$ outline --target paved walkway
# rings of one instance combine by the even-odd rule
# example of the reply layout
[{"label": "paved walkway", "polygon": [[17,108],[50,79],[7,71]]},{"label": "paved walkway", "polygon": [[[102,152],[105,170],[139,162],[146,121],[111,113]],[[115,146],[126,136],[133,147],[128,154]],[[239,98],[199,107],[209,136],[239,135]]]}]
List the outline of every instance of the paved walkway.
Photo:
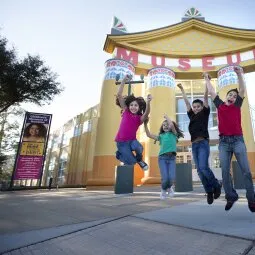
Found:
[{"label": "paved walkway", "polygon": [[223,196],[211,205],[206,205],[206,198],[201,187],[195,187],[193,192],[177,193],[175,197],[163,201],[159,201],[159,187],[152,186],[136,188],[134,194],[126,195],[115,195],[112,190],[61,189],[57,191],[32,191],[4,192],[0,193],[0,254],[10,255],[19,254],[107,254],[157,254],[214,255],[242,254],[255,255],[255,215],[249,211],[243,190],[239,190],[240,199],[228,213],[224,211],[225,202]]}]

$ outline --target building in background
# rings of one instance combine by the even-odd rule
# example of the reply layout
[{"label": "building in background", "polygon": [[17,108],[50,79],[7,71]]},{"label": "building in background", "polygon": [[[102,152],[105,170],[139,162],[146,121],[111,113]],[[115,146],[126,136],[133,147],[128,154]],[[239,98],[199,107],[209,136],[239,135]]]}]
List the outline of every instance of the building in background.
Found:
[{"label": "building in background", "polygon": [[[255,71],[255,30],[232,28],[206,22],[199,11],[193,7],[185,12],[182,22],[165,27],[148,31],[128,34],[126,28],[119,19],[114,18],[111,34],[107,35],[103,50],[110,53],[111,57],[105,64],[105,72],[100,101],[98,105],[75,117],[51,135],[44,172],[44,184],[48,183],[50,177],[54,178],[55,184],[64,185],[113,185],[115,181],[115,166],[119,164],[115,157],[116,148],[114,140],[120,121],[120,109],[115,104],[115,97],[117,90],[115,83],[115,78],[118,73],[122,78],[126,72],[132,74],[135,78],[141,74],[145,75],[145,83],[133,85],[132,91],[135,95],[145,97],[148,93],[152,94],[151,110],[149,126],[152,133],[158,132],[165,113],[175,120],[185,132],[185,136],[178,144],[177,162],[189,162],[193,163],[191,153],[191,144],[188,132],[188,119],[185,105],[178,88],[176,89],[175,84],[181,81],[191,102],[197,98],[203,98],[204,88],[204,82],[201,78],[202,72],[207,71],[213,77],[212,82],[221,98],[225,98],[226,92],[231,89],[238,86],[232,70],[232,65],[238,65],[242,67],[245,73]],[[142,125],[138,133],[138,138],[144,146],[144,156],[150,167],[148,171],[143,172],[139,167],[135,166],[134,184],[160,183],[160,176],[157,161],[159,147],[146,137]],[[247,94],[242,109],[242,125],[253,178],[255,177],[255,155],[254,130],[252,120],[255,111],[249,107]],[[221,178],[218,150],[218,126],[216,109],[209,98],[211,110],[209,123],[210,143],[211,149],[210,164],[217,177]],[[193,165],[193,180],[198,180],[194,163]],[[127,93],[127,87],[123,93]]]}]

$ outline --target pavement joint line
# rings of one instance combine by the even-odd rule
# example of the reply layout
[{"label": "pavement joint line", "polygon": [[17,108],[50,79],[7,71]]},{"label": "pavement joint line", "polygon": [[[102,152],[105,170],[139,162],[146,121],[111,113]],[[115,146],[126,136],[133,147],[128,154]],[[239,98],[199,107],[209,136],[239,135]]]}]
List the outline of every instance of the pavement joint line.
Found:
[{"label": "pavement joint line", "polygon": [[[211,231],[200,229],[196,229],[198,228],[184,226],[177,224],[170,223],[164,222],[163,222],[156,220],[148,219],[140,217],[133,215],[131,215],[129,216],[137,219],[141,219],[147,221],[154,222],[162,224],[164,224],[177,227],[184,228],[186,229],[199,231],[215,235],[219,235],[228,237],[232,238],[239,239],[247,241],[255,242],[255,239],[251,239],[247,238],[234,236],[230,234],[226,234],[216,233]],[[254,245],[253,243],[252,245]]]},{"label": "pavement joint line", "polygon": [[[147,201],[139,201],[132,203],[124,204],[120,204],[108,206],[106,207],[116,207],[120,206],[123,207],[133,205],[142,204],[155,201],[158,201],[158,199],[154,198],[156,199],[145,200]],[[104,207],[106,206],[101,206]]]},{"label": "pavement joint line", "polygon": [[[153,199],[140,202],[138,201],[134,203],[125,204],[117,205],[113,205],[108,207],[115,207],[119,206],[123,207],[133,205],[141,204],[145,204],[147,203],[157,201],[155,202],[160,202],[158,198],[157,199]],[[180,197],[176,196],[174,197],[177,198],[177,199],[175,199],[175,201],[178,201],[178,198],[180,198],[181,196]],[[198,201],[190,201],[186,204],[196,202]],[[175,206],[179,206],[179,204],[175,204],[177,205],[173,205]],[[169,201],[173,200],[171,199],[167,200]],[[170,203],[169,206],[171,206]],[[182,205],[181,203],[180,205]]]},{"label": "pavement joint line", "polygon": [[[123,207],[133,205],[141,204],[145,204],[149,202],[159,201],[158,197],[153,199],[141,201],[137,201],[133,203],[123,204],[119,205],[115,205],[107,206],[108,207],[114,207],[121,206]],[[183,198],[183,195],[177,195],[173,198],[176,200],[178,200],[178,198]],[[114,199],[117,197],[113,197],[111,198],[106,198],[108,199]],[[104,200],[105,198],[99,198],[101,199],[96,199],[99,200]],[[187,202],[190,203],[195,202],[197,201],[189,201],[191,202]],[[194,199],[198,199],[197,197],[193,197],[195,198],[191,198]],[[105,207],[104,205],[102,206],[101,204],[101,207]],[[120,196],[123,197],[125,196]],[[187,199],[189,199],[188,197]]]},{"label": "pavement joint line", "polygon": [[20,247],[4,251],[5,252],[0,253],[0,255],[3,255],[11,252],[16,251],[20,249],[34,245],[35,245],[49,241],[57,238],[62,237],[73,234],[79,232],[89,229],[106,224],[123,219],[132,216],[128,214],[123,216],[117,217],[114,219],[109,220],[102,223],[95,224],[95,225],[79,229],[70,232],[46,239],[42,241],[35,242],[31,244],[27,245],[20,246]]},{"label": "pavement joint line", "polygon": [[254,246],[255,248],[255,241],[253,241],[252,244],[249,245],[244,251],[241,255],[249,255],[249,253],[253,248]]}]

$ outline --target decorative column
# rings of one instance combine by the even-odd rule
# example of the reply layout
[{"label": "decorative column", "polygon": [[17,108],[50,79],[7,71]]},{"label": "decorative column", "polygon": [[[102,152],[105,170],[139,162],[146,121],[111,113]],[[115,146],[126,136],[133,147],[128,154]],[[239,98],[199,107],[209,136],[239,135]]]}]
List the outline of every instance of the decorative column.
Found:
[{"label": "decorative column", "polygon": [[[118,59],[108,59],[105,64],[105,74],[102,87],[101,94],[100,104],[99,109],[99,116],[96,131],[95,148],[92,171],[88,171],[88,179],[86,184],[87,186],[98,185],[114,185],[115,181],[115,166],[119,164],[119,162],[115,157],[116,148],[115,139],[116,134],[119,127],[120,122],[121,118],[121,110],[115,103],[118,87],[115,83],[115,78],[117,74],[120,74],[120,79],[122,80],[125,74],[128,73],[134,76],[135,69],[133,64],[124,60]],[[127,95],[128,86],[126,85],[124,90],[123,95]]]},{"label": "decorative column", "polygon": [[[242,127],[244,139],[246,144],[248,157],[253,177],[254,179],[255,175],[255,146],[253,134],[252,123],[249,106],[247,93],[246,92],[245,97],[241,110],[242,118]],[[235,88],[239,89],[238,80],[236,73],[234,71],[234,66],[229,65],[231,66],[222,67],[218,72],[218,89],[220,98],[224,101],[226,97],[228,91]],[[242,70],[243,73],[243,69],[239,66]]]},{"label": "decorative column", "polygon": [[[171,69],[163,67],[156,67],[149,70],[148,75],[147,94],[152,94],[153,99],[151,102],[151,107],[150,120],[148,125],[150,131],[154,134],[158,134],[162,123],[164,120],[163,116],[166,114],[173,120],[175,121],[176,106],[175,101],[175,73]],[[144,178],[142,180],[143,183],[160,183],[160,173],[158,165],[158,160],[159,144],[154,144],[154,141],[152,139],[148,139],[146,145],[146,156],[145,160],[147,160],[149,165],[149,170],[145,172]]]}]

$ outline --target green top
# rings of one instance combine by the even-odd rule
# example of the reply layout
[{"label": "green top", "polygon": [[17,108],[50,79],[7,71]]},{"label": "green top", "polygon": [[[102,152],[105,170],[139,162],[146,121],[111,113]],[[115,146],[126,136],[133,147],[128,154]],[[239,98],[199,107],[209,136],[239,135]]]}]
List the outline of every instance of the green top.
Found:
[{"label": "green top", "polygon": [[160,148],[159,155],[161,155],[165,153],[172,152],[176,152],[177,137],[174,133],[170,132],[166,132],[159,135],[158,139],[160,143]]}]

